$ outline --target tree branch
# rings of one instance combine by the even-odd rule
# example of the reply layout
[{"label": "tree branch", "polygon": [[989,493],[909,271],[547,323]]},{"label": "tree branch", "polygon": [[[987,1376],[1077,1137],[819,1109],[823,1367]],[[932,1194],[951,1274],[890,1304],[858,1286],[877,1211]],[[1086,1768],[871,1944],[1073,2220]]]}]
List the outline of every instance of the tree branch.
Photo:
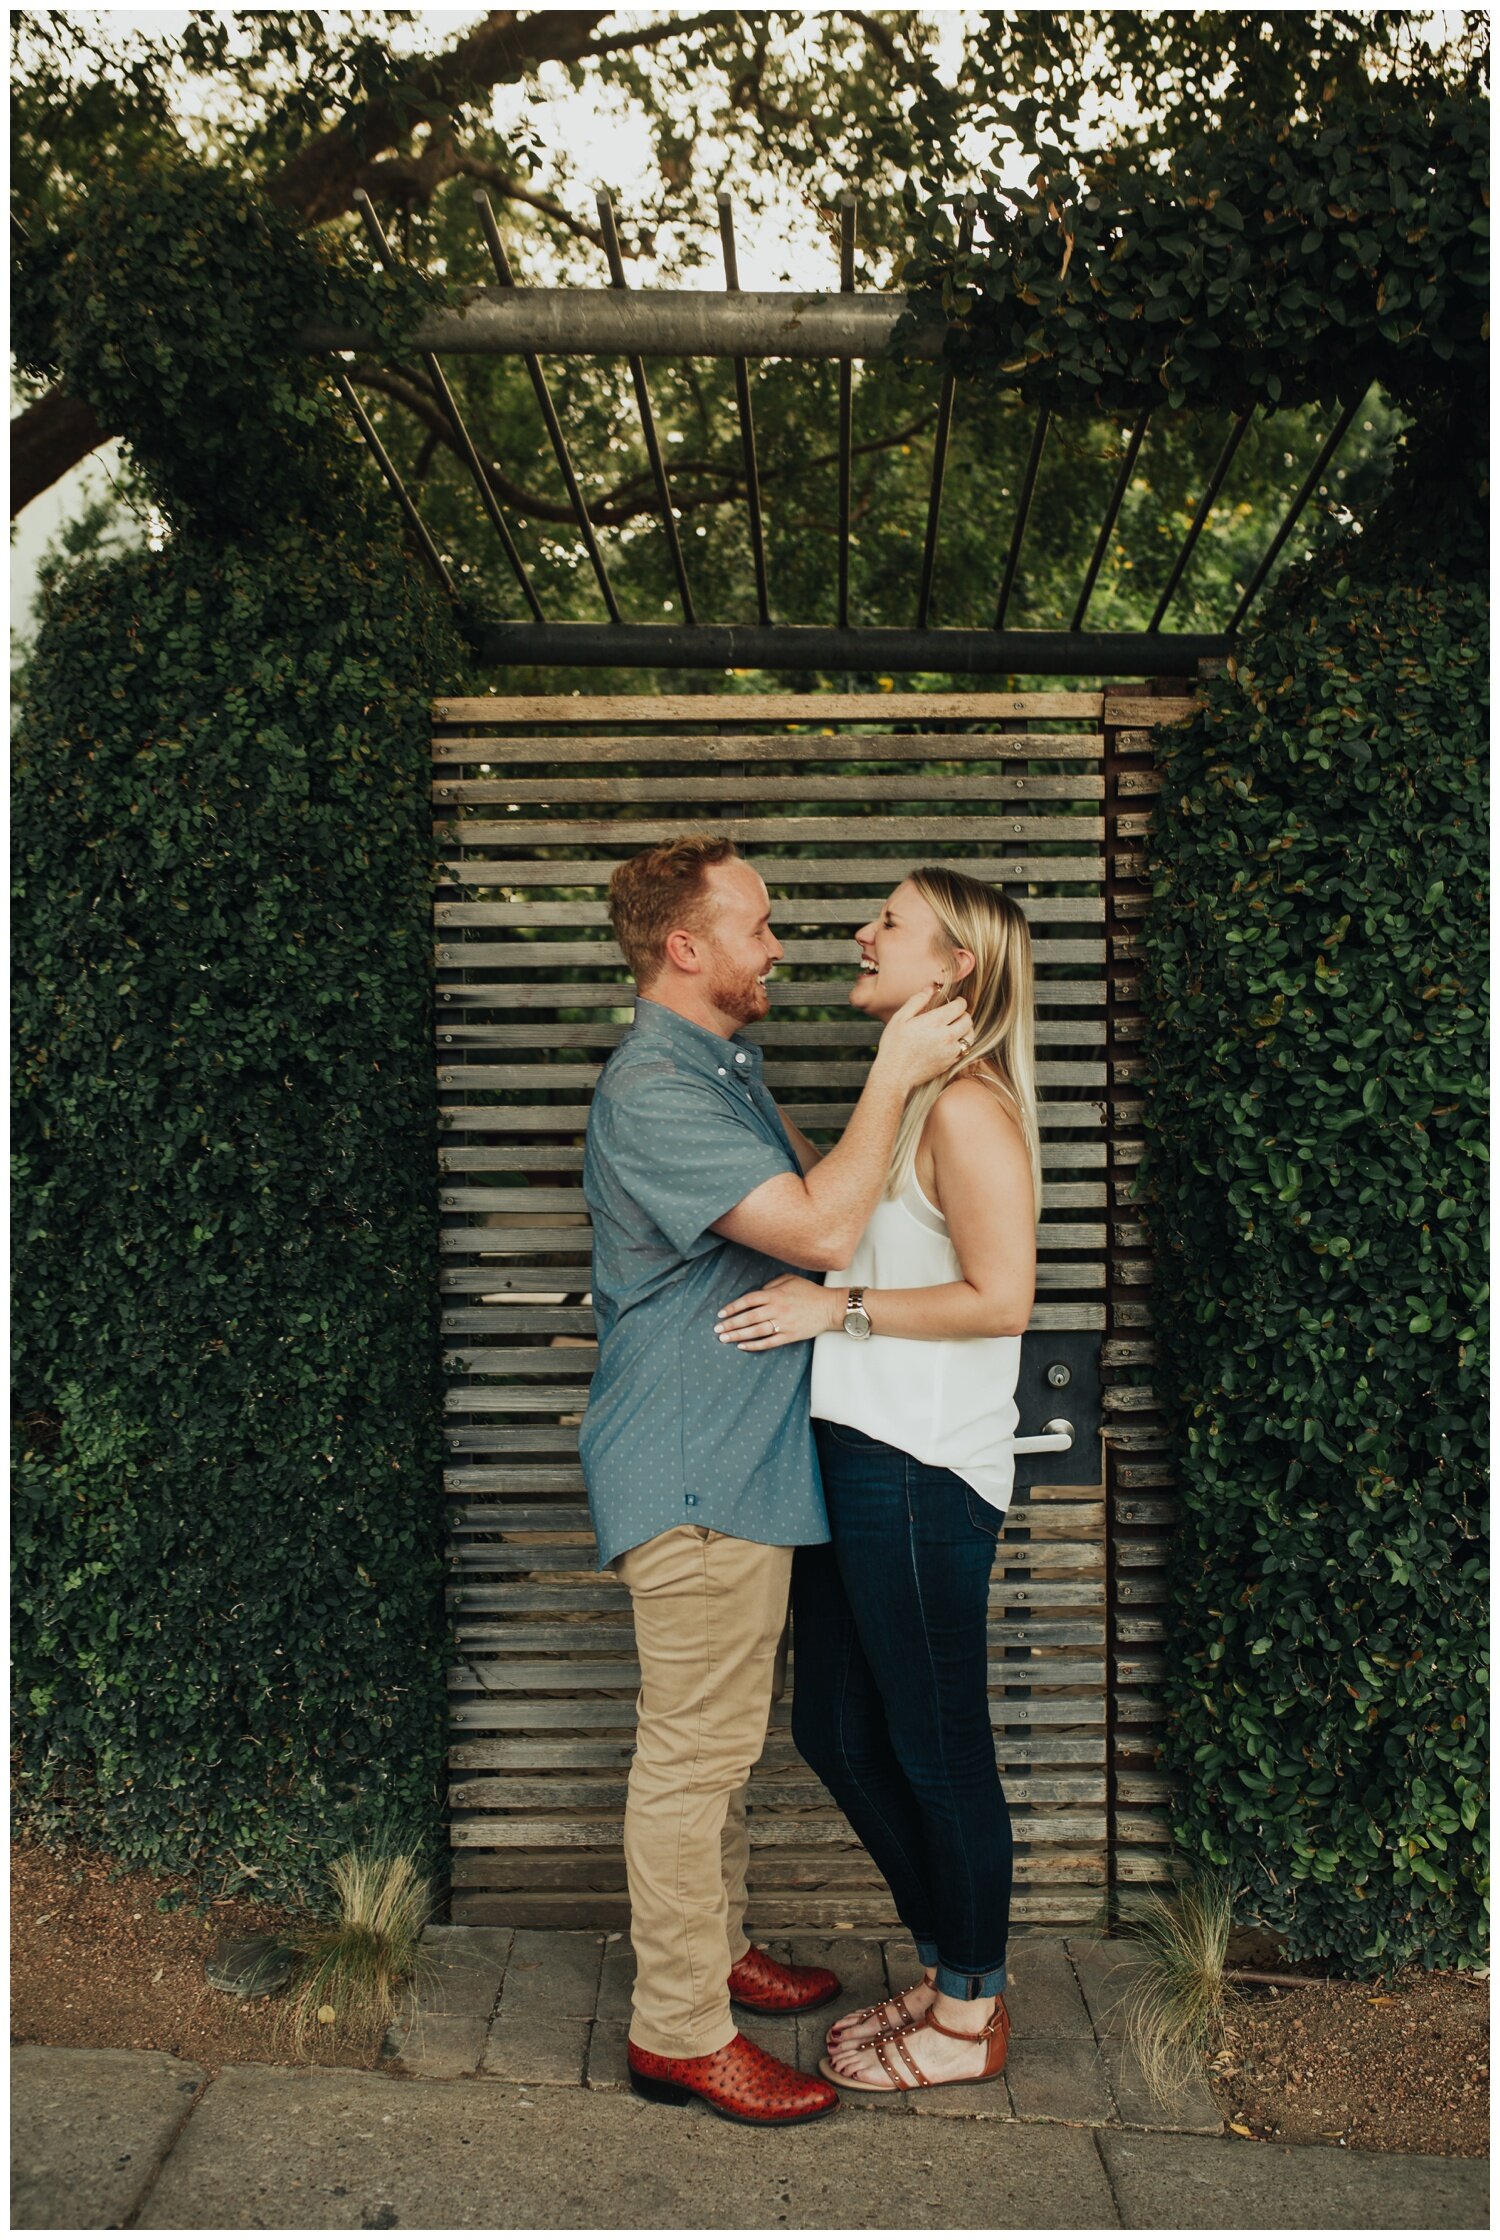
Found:
[{"label": "tree branch", "polygon": [[89,406],[71,397],[57,384],[28,406],[11,424],[11,518],[109,438],[110,432],[102,427]]},{"label": "tree branch", "polygon": [[[674,17],[595,40],[592,32],[615,11],[538,8],[523,16],[513,10],[493,10],[450,50],[434,58],[414,61],[406,75],[407,102],[379,96],[309,141],[267,186],[268,198],[312,226],[347,212],[366,171],[387,151],[400,148],[418,123],[447,119],[495,85],[516,81],[543,61],[580,61],[624,50],[643,51],[702,27],[707,19]],[[34,402],[12,424],[12,517],[108,438],[91,411],[58,386]],[[558,205],[550,208],[511,181],[510,200],[527,201],[575,231],[579,228]]]},{"label": "tree branch", "polygon": [[[515,82],[544,61],[578,62],[622,50],[641,51],[700,27],[702,19],[675,18],[596,40],[590,35],[613,11],[539,8],[522,17],[514,10],[491,11],[480,24],[445,55],[413,64],[406,81],[415,99],[446,117],[496,85]],[[349,209],[366,166],[387,150],[399,148],[420,118],[390,98],[378,98],[307,143],[268,186],[269,199],[316,225]]]},{"label": "tree branch", "polygon": [[554,197],[525,185],[496,163],[463,151],[448,130],[440,136],[435,128],[420,155],[384,158],[365,167],[356,183],[375,199],[400,206],[425,205],[440,186],[455,177],[466,176],[485,184],[504,199],[524,203],[564,226],[569,232],[603,250],[602,232],[573,216]]},{"label": "tree branch", "polygon": [[[673,459],[669,468],[676,490],[676,508],[683,516],[744,498],[743,479],[733,467],[708,459]],[[381,368],[361,367],[352,376],[356,383],[384,395],[414,415],[436,441],[463,460],[446,415],[433,396],[402,375]],[[644,471],[627,477],[602,496],[584,504],[589,521],[597,526],[614,527],[657,511],[655,491],[641,488],[652,478]],[[483,447],[480,455],[497,498],[529,518],[561,524],[576,522],[572,506],[525,488],[511,478]],[[925,430],[937,416],[933,407],[904,426],[854,446],[852,456],[861,458],[888,451]],[[838,454],[831,451],[791,467],[762,469],[762,485],[772,488],[836,464]],[[682,491],[681,480],[688,475],[718,480],[717,490]],[[630,493],[642,489],[638,499]]]}]

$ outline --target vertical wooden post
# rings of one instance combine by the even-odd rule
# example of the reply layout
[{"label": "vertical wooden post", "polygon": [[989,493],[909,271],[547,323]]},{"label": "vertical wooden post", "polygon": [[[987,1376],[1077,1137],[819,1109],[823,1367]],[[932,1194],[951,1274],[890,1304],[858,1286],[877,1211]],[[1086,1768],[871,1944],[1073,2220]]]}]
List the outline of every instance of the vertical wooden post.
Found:
[{"label": "vertical wooden post", "polygon": [[1135,1375],[1155,1361],[1151,1330],[1149,1237],[1131,1197],[1140,1149],[1138,980],[1139,928],[1150,902],[1146,844],[1158,778],[1154,767],[1153,725],[1182,719],[1189,706],[1180,683],[1160,678],[1146,685],[1106,688],[1103,717],[1106,935],[1106,1096],[1108,1145],[1106,1329],[1101,1358],[1105,1419],[1108,1722],[1107,1727],[1107,1848],[1112,1915],[1123,1884],[1162,1879],[1168,1871],[1169,1830],[1152,1808],[1167,1804],[1165,1784],[1153,1770],[1149,1689],[1160,1668],[1154,1652],[1164,1638],[1161,1565],[1173,1516],[1156,1394]]}]

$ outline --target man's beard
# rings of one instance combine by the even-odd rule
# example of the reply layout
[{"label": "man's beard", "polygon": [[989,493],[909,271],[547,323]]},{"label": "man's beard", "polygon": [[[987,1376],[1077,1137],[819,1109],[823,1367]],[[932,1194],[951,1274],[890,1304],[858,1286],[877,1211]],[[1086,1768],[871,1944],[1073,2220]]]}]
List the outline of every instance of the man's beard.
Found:
[{"label": "man's beard", "polygon": [[755,974],[733,979],[724,968],[719,968],[709,990],[709,999],[720,1012],[745,1024],[752,1023],[764,1016],[769,1008],[769,995]]}]

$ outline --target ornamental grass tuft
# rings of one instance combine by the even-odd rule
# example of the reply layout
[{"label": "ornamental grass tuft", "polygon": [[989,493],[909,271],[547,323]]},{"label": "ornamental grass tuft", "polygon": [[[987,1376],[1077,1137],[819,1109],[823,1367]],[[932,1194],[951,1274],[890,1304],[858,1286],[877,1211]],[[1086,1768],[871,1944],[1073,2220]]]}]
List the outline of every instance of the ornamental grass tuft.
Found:
[{"label": "ornamental grass tuft", "polygon": [[289,1938],[300,1960],[280,2021],[292,2051],[300,2055],[313,2035],[328,2029],[342,2038],[371,2034],[391,2021],[400,1987],[415,1973],[420,1935],[433,1910],[432,1887],[410,1854],[352,1849],[331,1862],[327,1877],[337,1904],[336,1916]]},{"label": "ornamental grass tuft", "polygon": [[1139,1948],[1143,1958],[1120,2005],[1127,2040],[1137,2054],[1147,2090],[1159,2101],[1169,2101],[1187,2087],[1222,2039],[1227,2006],[1238,1996],[1225,1978],[1227,1947],[1233,1923],[1232,1900],[1227,1886],[1215,1880],[1192,1879],[1169,1894],[1153,1892],[1134,1899],[1122,1910],[1121,1929]]}]

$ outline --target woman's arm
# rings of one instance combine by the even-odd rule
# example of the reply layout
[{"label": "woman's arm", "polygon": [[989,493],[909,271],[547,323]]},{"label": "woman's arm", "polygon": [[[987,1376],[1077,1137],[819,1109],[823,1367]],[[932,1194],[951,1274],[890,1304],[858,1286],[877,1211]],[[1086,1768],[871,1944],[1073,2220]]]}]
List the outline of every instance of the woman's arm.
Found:
[{"label": "woman's arm", "polygon": [[[962,1271],[962,1280],[928,1287],[864,1291],[864,1301],[876,1334],[917,1340],[1021,1334],[1030,1322],[1035,1290],[1035,1232],[1030,1164],[1019,1126],[990,1092],[973,1082],[956,1082],[937,1100],[925,1140],[933,1155],[937,1194]],[[716,1327],[722,1338],[751,1351],[769,1350],[841,1328],[847,1293],[842,1287],[825,1288],[788,1275],[727,1305]],[[762,1335],[771,1319],[779,1325],[775,1335]]]},{"label": "woman's arm", "polygon": [[[935,1167],[936,1192],[963,1274],[962,1281],[915,1289],[866,1291],[864,1302],[877,1335],[919,1339],[1020,1334],[1028,1327],[1034,1302],[1036,1256],[1031,1169],[1020,1127],[992,1093],[973,1081],[952,1083],[936,1104],[925,1136]],[[834,1326],[842,1322],[842,1293],[834,1292],[840,1310]]]}]

